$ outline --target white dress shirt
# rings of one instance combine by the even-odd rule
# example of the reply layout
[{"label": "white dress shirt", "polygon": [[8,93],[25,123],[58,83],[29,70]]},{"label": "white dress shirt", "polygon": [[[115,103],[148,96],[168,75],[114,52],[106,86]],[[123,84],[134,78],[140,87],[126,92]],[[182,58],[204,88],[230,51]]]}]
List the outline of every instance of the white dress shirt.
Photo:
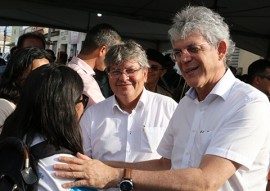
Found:
[{"label": "white dress shirt", "polygon": [[270,122],[270,108],[269,101],[265,95],[251,86],[242,82],[234,77],[229,69],[207,97],[203,101],[199,102],[194,89],[190,89],[185,96],[180,102],[174,114],[159,146],[158,151],[163,157],[171,159],[172,163],[172,169],[177,169],[198,167],[203,156],[207,154],[216,155],[236,162],[242,165],[230,179],[224,184],[220,190],[225,191],[246,191],[265,190],[269,164],[270,140],[270,130],[269,126]]},{"label": "white dress shirt", "polygon": [[79,58],[77,57],[73,57],[72,59],[67,65],[74,70],[80,75],[82,79],[84,84],[84,88],[83,92],[87,97],[88,95],[89,99],[87,107],[88,107],[105,99],[96,80],[94,79],[93,75],[95,75],[95,73],[93,69],[85,62]]},{"label": "white dress shirt", "polygon": [[131,114],[128,113],[120,108],[116,100],[114,95],[101,102],[90,107],[86,110],[81,119],[80,124],[82,129],[83,143],[85,154],[95,159],[131,162],[135,162],[152,159],[160,158],[160,155],[157,154],[156,149],[163,135],[171,117],[177,105],[175,101],[169,97],[154,93],[144,89],[140,99]]}]

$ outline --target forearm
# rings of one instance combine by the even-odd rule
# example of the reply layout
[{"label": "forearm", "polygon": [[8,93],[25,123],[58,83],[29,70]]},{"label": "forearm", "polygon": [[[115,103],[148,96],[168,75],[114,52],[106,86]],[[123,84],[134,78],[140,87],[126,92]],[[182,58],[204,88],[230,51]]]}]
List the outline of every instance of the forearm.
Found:
[{"label": "forearm", "polygon": [[132,173],[132,179],[134,183],[134,189],[136,190],[153,191],[159,190],[174,191],[191,191],[189,190],[198,191],[203,191],[207,190],[208,191],[213,191],[218,189],[213,187],[208,186],[208,184],[206,180],[203,175],[202,171],[199,169],[183,169],[181,170],[166,170],[161,172],[147,171],[133,170]]},{"label": "forearm", "polygon": [[128,168],[140,170],[147,170],[151,171],[164,170],[169,170],[171,167],[171,161],[168,159],[162,158],[160,159],[152,160],[140,162],[133,163],[129,163],[117,161],[102,161],[103,163],[112,167],[119,168]]}]

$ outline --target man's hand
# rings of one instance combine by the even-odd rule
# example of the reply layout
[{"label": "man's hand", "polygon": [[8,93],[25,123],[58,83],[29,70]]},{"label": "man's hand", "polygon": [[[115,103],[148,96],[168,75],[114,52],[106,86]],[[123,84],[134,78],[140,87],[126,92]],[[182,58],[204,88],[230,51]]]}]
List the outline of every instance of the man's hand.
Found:
[{"label": "man's hand", "polygon": [[113,168],[106,165],[100,161],[91,159],[85,155],[78,153],[77,156],[79,158],[73,157],[59,157],[59,161],[63,162],[68,164],[54,164],[53,166],[56,171],[55,176],[59,178],[75,178],[76,181],[68,183],[61,185],[65,188],[85,186],[100,188],[117,187],[117,185],[120,181],[123,174],[123,170]]}]

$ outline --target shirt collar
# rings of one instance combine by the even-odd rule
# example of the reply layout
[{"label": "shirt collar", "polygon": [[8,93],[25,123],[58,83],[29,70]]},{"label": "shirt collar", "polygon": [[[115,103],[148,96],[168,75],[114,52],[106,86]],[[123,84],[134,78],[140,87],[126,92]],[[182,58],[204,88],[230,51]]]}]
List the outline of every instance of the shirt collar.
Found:
[{"label": "shirt collar", "polygon": [[70,62],[72,64],[77,64],[81,69],[85,71],[85,73],[92,75],[92,76],[96,74],[95,73],[91,66],[90,66],[83,60],[79,58],[74,56]]},{"label": "shirt collar", "polygon": [[[232,70],[227,69],[227,70],[224,75],[214,87],[207,97],[208,97],[211,95],[216,95],[224,99],[225,101],[228,96],[230,91],[230,90],[235,82],[236,80],[236,78],[231,71]],[[190,88],[186,94],[189,97],[194,100],[195,98],[196,100],[197,96],[196,92],[194,88]]]},{"label": "shirt collar", "polygon": [[[147,96],[148,98],[147,94],[149,94],[149,91],[144,88],[140,98],[135,108],[133,109],[136,110],[138,109],[136,108],[143,107],[147,102]],[[112,98],[113,99],[112,104],[112,111],[113,113],[116,112],[116,108],[117,109],[122,112],[124,112],[122,113],[127,112],[121,109],[116,99],[115,95],[113,95]]]}]

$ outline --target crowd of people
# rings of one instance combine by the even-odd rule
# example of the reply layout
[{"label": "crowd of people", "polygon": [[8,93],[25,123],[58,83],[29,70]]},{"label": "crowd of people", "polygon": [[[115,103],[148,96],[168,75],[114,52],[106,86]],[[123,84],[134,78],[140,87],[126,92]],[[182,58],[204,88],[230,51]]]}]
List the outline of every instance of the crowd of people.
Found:
[{"label": "crowd of people", "polygon": [[[70,190],[86,191],[99,190],[115,191],[150,190],[211,190],[229,191],[270,190],[270,184],[267,186],[270,161],[270,109],[269,105],[270,89],[270,61],[263,59],[254,62],[248,67],[247,81],[238,80],[229,66],[235,45],[230,36],[229,26],[219,14],[204,6],[187,6],[177,13],[168,32],[172,47],[172,54],[164,55],[156,49],[144,48],[134,40],[122,40],[120,33],[110,25],[103,23],[92,27],[88,32],[79,54],[68,61],[66,55],[56,57],[52,51],[46,49],[44,36],[33,33],[28,33],[21,36],[9,59],[0,81],[0,140],[10,137],[17,137],[23,140],[29,148],[46,140],[55,148],[64,147],[74,154],[56,154],[38,161],[39,179],[37,189],[41,191]],[[176,62],[181,72],[181,77],[173,68]]]}]

